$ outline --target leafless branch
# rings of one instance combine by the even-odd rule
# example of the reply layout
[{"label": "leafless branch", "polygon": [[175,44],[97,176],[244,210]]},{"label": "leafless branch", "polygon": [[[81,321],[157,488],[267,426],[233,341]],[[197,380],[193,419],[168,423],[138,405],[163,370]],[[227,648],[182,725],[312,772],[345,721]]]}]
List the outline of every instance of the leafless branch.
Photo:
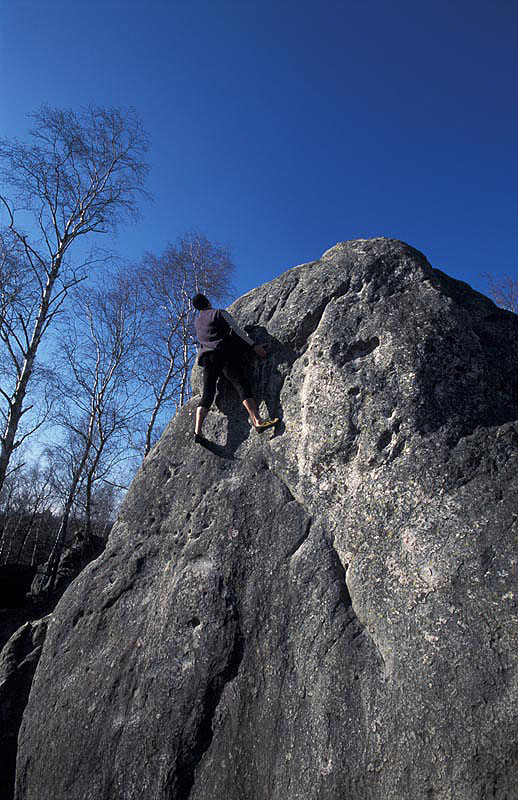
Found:
[{"label": "leafless branch", "polygon": [[507,275],[502,278],[496,278],[490,274],[485,274],[484,276],[487,282],[489,290],[489,294],[497,305],[514,313],[518,313],[518,280]]}]

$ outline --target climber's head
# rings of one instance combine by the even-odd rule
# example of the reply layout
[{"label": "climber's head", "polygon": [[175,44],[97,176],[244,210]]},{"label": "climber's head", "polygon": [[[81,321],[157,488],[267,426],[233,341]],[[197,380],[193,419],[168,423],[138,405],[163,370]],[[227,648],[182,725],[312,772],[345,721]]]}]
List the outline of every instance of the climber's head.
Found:
[{"label": "climber's head", "polygon": [[210,301],[208,299],[205,295],[198,293],[193,297],[191,301],[194,308],[199,311],[206,309],[211,307]]}]

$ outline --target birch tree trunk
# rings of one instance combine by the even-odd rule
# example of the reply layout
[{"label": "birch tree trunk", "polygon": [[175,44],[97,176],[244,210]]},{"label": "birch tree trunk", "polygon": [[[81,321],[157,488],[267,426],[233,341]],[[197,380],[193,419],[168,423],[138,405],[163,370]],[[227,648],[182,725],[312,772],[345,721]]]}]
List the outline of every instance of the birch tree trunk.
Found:
[{"label": "birch tree trunk", "polygon": [[10,459],[14,450],[18,448],[24,440],[30,434],[26,434],[16,441],[16,436],[22,416],[30,409],[24,408],[24,403],[34,366],[35,360],[45,327],[48,323],[49,309],[54,287],[59,271],[62,258],[61,254],[56,260],[47,280],[37,316],[33,332],[25,356],[19,377],[13,394],[8,399],[8,409],[6,426],[1,438],[0,455],[0,492],[4,484]]}]

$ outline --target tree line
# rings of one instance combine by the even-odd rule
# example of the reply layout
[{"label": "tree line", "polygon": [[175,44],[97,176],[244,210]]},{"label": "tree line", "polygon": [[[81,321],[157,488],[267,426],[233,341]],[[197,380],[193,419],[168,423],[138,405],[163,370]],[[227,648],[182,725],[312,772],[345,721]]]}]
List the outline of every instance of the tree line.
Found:
[{"label": "tree line", "polygon": [[44,107],[34,114],[27,142],[0,139],[0,166],[3,184],[0,205],[0,563],[19,561],[33,563],[44,541],[48,555],[43,584],[53,587],[63,546],[74,539],[106,534],[120,497],[136,467],[159,437],[167,421],[190,396],[189,377],[195,353],[191,296],[200,290],[221,304],[229,299],[234,266],[229,249],[209,240],[203,233],[186,233],[159,254],[149,252],[132,264],[124,264],[98,247],[100,239],[138,217],[146,191],[148,139],[136,111],[92,107],[80,113]]}]

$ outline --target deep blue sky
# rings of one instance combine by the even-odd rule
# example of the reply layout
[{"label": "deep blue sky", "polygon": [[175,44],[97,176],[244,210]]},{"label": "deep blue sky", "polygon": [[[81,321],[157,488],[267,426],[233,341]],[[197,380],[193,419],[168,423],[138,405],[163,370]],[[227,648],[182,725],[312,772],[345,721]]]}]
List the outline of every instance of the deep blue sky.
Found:
[{"label": "deep blue sky", "polygon": [[117,246],[126,257],[137,259],[146,249],[158,252],[185,230],[201,230],[213,239],[232,246],[238,271],[235,283],[240,294],[292,266],[314,259],[339,240],[382,235],[403,239],[423,251],[434,265],[484,291],[483,272],[517,275],[516,240],[518,165],[517,45],[518,5],[515,0],[426,2],[331,0],[243,0],[92,0],[82,3],[59,0],[1,0],[0,118],[3,135],[23,137],[29,125],[25,115],[43,104],[79,108],[87,104],[136,106],[152,139],[150,188],[155,203],[144,207],[143,222],[121,234]]}]

